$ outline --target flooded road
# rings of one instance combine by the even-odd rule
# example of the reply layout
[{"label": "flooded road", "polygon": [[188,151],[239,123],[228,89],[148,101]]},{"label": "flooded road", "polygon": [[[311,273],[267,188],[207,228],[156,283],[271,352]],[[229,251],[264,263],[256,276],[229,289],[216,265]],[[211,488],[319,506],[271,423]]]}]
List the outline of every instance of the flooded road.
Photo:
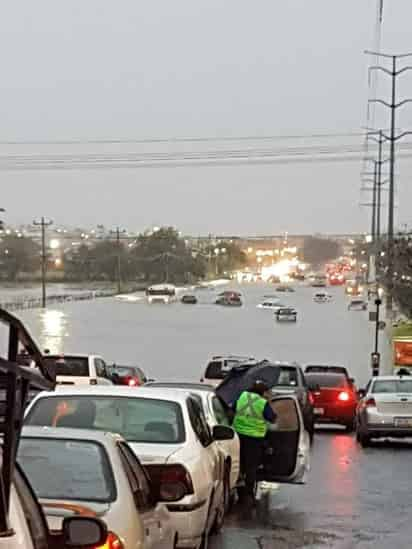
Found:
[{"label": "flooded road", "polygon": [[[363,387],[369,376],[369,356],[373,340],[373,327],[368,322],[366,313],[347,311],[347,302],[341,288],[332,288],[333,302],[321,305],[312,302],[313,289],[297,286],[296,293],[283,295],[282,300],[298,309],[298,324],[277,325],[271,312],[255,308],[264,296],[275,292],[272,285],[241,286],[245,304],[240,310],[213,306],[214,293],[207,290],[199,292],[200,303],[195,307],[176,304],[168,306],[121,302],[114,299],[102,299],[91,302],[66,304],[57,309],[24,312],[21,316],[28,324],[41,345],[55,352],[85,352],[101,354],[108,362],[113,361],[139,364],[153,378],[198,380],[209,357],[214,354],[225,353],[245,354],[276,360],[296,360],[302,363],[315,362],[331,362],[347,366],[356,380],[358,387]],[[244,510],[236,506],[228,517],[223,534],[211,540],[210,549],[332,548],[337,549],[408,548],[412,537],[412,522],[409,517],[412,500],[412,493],[409,480],[412,446],[402,442],[381,442],[365,450],[360,449],[354,437],[337,428],[323,428],[316,433],[312,455],[312,468],[306,486],[280,486],[278,490],[262,497],[256,509]]]}]

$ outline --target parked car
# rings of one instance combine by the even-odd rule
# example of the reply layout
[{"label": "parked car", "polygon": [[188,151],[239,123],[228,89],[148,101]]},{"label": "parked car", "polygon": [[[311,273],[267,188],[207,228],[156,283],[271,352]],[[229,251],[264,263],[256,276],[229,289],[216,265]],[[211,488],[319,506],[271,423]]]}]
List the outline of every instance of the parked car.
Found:
[{"label": "parked car", "polygon": [[224,379],[234,366],[237,366],[242,363],[255,362],[255,358],[251,357],[232,355],[216,355],[218,356],[213,356],[207,365],[203,376],[200,381],[210,385],[217,386]]},{"label": "parked car", "polygon": [[98,516],[105,521],[110,533],[110,547],[120,547],[127,549],[142,547],[149,549],[173,549],[177,540],[177,536],[171,525],[171,518],[165,504],[158,502],[160,494],[168,490],[167,484],[158,486],[156,493],[145,471],[136,456],[123,438],[106,432],[76,429],[32,427],[24,427],[19,447],[18,460],[30,482],[45,512],[49,526],[54,531],[62,531],[64,517],[88,512],[92,516]]},{"label": "parked car", "polygon": [[279,377],[276,383],[271,389],[273,394],[294,394],[297,396],[303,415],[305,427],[312,442],[314,434],[314,398],[308,386],[302,369],[298,364],[292,363],[286,363],[274,362],[280,369]]},{"label": "parked car", "polygon": [[278,322],[296,322],[297,320],[297,312],[295,308],[291,307],[283,307],[278,309],[275,313],[275,317]]},{"label": "parked car", "polygon": [[52,394],[42,393],[35,398],[27,409],[26,425],[96,429],[118,433],[126,439],[132,449],[146,468],[154,484],[168,484],[168,489],[162,491],[161,501],[166,503],[171,514],[173,526],[178,534],[178,547],[199,547],[202,542],[206,543],[209,533],[217,531],[222,527],[225,512],[224,485],[228,480],[225,476],[224,460],[218,442],[234,438],[234,431],[229,427],[220,425],[210,429],[200,403],[196,395],[171,389],[142,388],[137,391],[129,387],[61,387]]},{"label": "parked car", "polygon": [[350,384],[354,385],[355,381],[350,375],[346,367],[334,365],[322,364],[309,364],[304,368],[305,375],[311,373],[335,373],[344,375]]},{"label": "parked car", "polygon": [[113,364],[110,368],[110,375],[111,379],[115,385],[125,385],[133,387],[140,386],[146,384],[147,378],[144,372],[140,367],[136,366],[129,366]]},{"label": "parked car", "polygon": [[352,298],[348,305],[348,310],[351,311],[367,311],[368,307],[368,303],[362,299],[356,298],[353,299]]},{"label": "parked car", "polygon": [[334,373],[305,373],[307,383],[314,397],[314,407],[315,423],[339,424],[345,426],[348,432],[353,431],[355,414],[358,399],[356,391],[353,385],[344,374]]},{"label": "parked car", "polygon": [[372,378],[364,391],[358,391],[361,398],[358,405],[356,415],[356,438],[364,448],[368,446],[372,438],[394,437],[399,438],[412,437],[412,377],[408,375],[398,375],[394,376],[380,376]]},{"label": "parked car", "polygon": [[[232,415],[227,407],[216,394],[213,387],[205,384],[181,382],[165,382],[155,381],[147,384],[146,387],[163,388],[174,388],[178,390],[190,391],[193,394],[199,396],[208,424],[212,430],[217,425],[221,425],[230,426],[232,422]],[[229,493],[225,494],[226,508],[228,508],[230,499],[236,488],[238,482],[240,471],[240,446],[239,439],[236,433],[232,439],[225,440],[218,442],[220,447],[223,452],[226,472],[229,482],[227,486]]]},{"label": "parked car", "polygon": [[111,385],[110,372],[108,367],[102,357],[96,355],[66,354],[57,355],[47,354],[44,358],[44,362],[52,367],[56,373],[56,380],[57,384],[68,385]]}]

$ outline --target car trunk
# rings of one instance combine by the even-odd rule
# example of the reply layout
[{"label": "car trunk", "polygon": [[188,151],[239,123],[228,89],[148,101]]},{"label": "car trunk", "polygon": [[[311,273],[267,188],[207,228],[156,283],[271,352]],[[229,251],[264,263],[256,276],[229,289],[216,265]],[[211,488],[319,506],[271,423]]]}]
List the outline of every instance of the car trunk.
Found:
[{"label": "car trunk", "polygon": [[300,421],[296,402],[294,398],[278,397],[271,402],[271,407],[277,415],[277,419],[276,426],[270,426],[264,442],[263,460],[258,475],[259,480],[274,482],[293,482],[297,465],[297,457],[299,452],[300,432]]},{"label": "car trunk", "polygon": [[345,388],[321,388],[321,390],[312,393],[314,400],[314,406],[317,407],[329,404],[333,404],[338,402],[338,397],[341,392],[345,391]]},{"label": "car trunk", "polygon": [[168,463],[171,457],[182,448],[183,444],[166,444],[136,443],[128,441],[129,445],[144,465],[147,465],[152,463],[161,464]]},{"label": "car trunk", "polygon": [[382,394],[378,395],[374,395],[376,403],[377,411],[384,414],[391,414],[399,416],[412,416],[412,394],[392,394],[384,395]]}]

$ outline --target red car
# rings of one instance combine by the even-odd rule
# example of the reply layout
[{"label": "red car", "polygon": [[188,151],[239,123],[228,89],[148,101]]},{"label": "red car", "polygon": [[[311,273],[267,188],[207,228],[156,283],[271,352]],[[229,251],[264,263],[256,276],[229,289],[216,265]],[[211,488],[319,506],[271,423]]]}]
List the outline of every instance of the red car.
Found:
[{"label": "red car", "polygon": [[314,402],[315,423],[323,423],[344,425],[349,433],[353,431],[355,414],[358,398],[356,388],[344,374],[332,373],[309,373],[305,375],[308,386],[312,393]]}]

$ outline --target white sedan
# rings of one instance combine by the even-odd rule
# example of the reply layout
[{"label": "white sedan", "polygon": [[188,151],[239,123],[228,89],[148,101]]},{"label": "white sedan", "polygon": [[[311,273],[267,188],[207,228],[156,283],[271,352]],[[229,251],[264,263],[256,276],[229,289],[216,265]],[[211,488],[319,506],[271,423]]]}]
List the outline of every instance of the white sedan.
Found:
[{"label": "white sedan", "polygon": [[54,531],[61,531],[64,517],[71,515],[81,515],[98,516],[104,520],[110,532],[108,543],[110,547],[160,549],[172,549],[178,537],[172,526],[170,514],[164,504],[158,502],[146,473],[135,455],[122,437],[108,433],[76,429],[33,427],[25,427],[19,445],[18,459],[44,509],[50,529]]},{"label": "white sedan", "polygon": [[198,398],[185,392],[168,389],[141,388],[137,391],[127,387],[59,387],[55,393],[43,393],[34,399],[27,410],[25,424],[95,429],[121,433],[148,471],[154,485],[159,491],[159,499],[166,503],[173,519],[172,523],[178,534],[178,547],[199,548],[203,541],[206,545],[209,533],[221,529],[225,511],[224,489],[225,465],[218,441],[234,438],[234,431],[228,426],[217,426],[211,431]]}]

